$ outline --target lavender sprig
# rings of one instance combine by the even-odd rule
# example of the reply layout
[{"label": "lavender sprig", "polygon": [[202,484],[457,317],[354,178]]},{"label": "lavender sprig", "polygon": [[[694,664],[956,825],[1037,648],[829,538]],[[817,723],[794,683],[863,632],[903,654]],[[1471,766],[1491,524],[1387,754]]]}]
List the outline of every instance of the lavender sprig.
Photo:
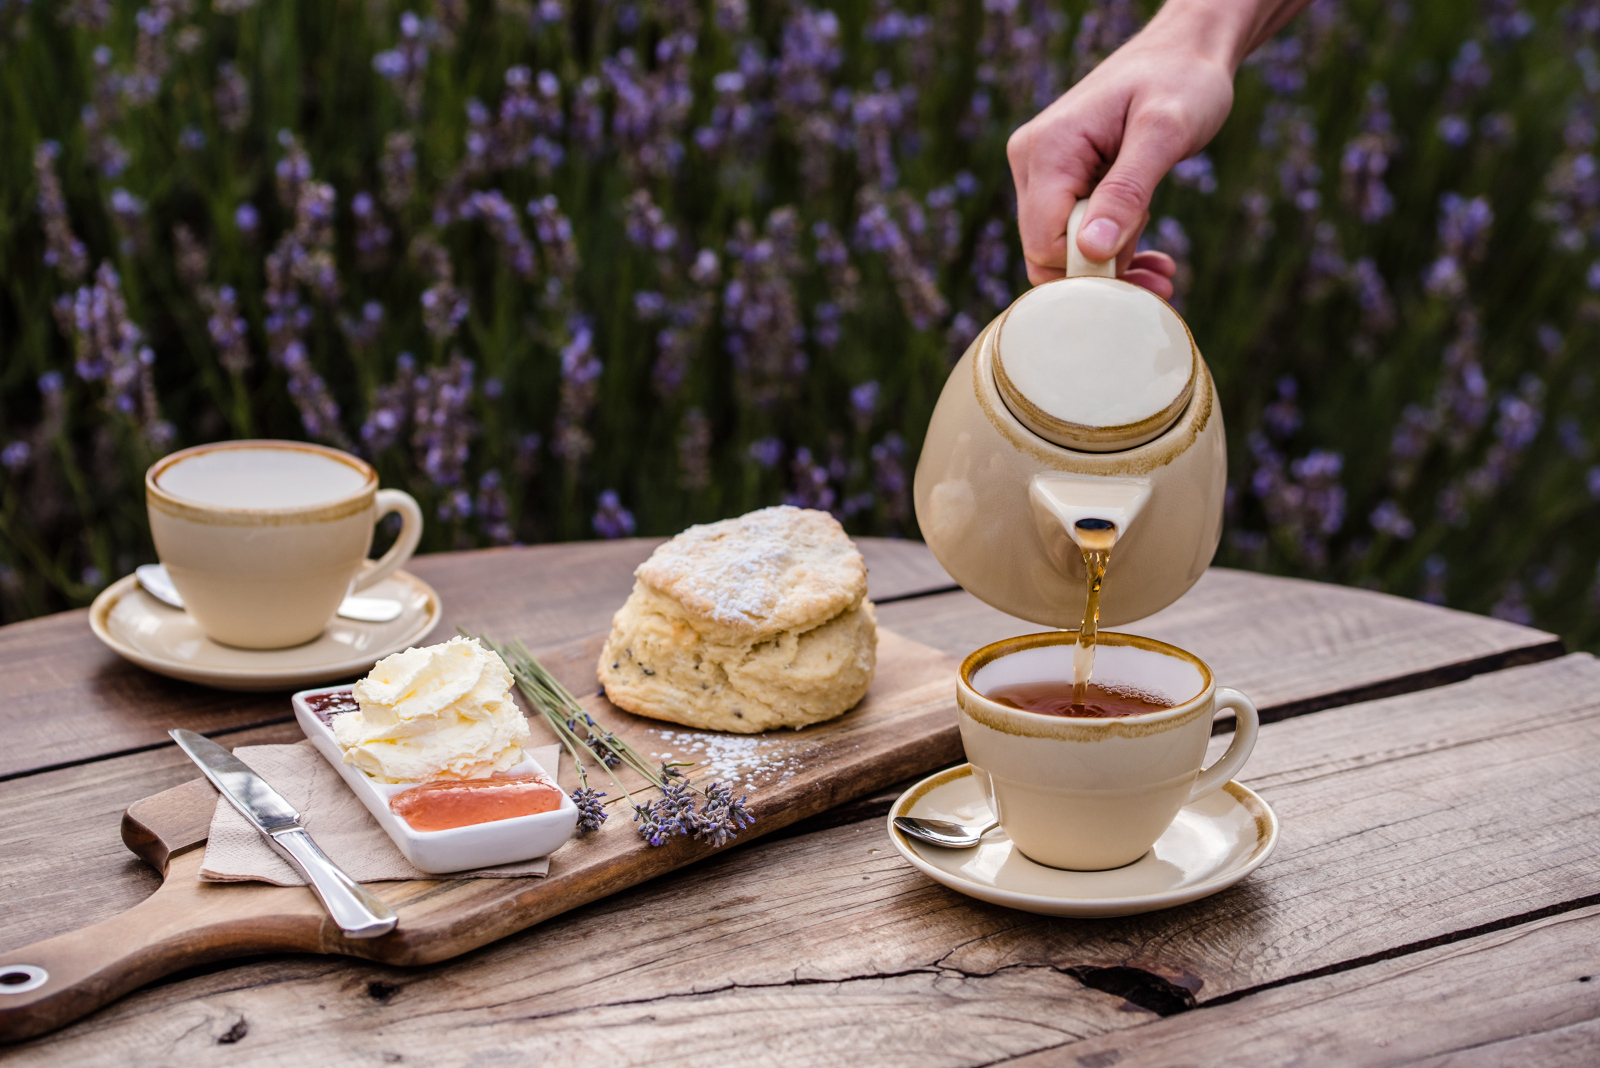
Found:
[{"label": "lavender sprig", "polygon": [[[755,822],[746,807],[747,797],[734,798],[731,787],[716,781],[701,790],[678,769],[693,765],[665,762],[654,766],[638,750],[611,731],[604,729],[520,642],[504,646],[481,636],[479,640],[502,657],[525,697],[540,712],[570,754],[582,785],[571,794],[580,811],[579,830],[585,832],[597,829],[606,816],[600,799],[605,795],[589,788],[583,757],[585,753],[605,770],[632,808],[637,832],[652,846],[660,846],[676,835],[690,836],[720,849]],[[661,792],[658,799],[641,803],[623,786],[614,769],[626,764]]]}]

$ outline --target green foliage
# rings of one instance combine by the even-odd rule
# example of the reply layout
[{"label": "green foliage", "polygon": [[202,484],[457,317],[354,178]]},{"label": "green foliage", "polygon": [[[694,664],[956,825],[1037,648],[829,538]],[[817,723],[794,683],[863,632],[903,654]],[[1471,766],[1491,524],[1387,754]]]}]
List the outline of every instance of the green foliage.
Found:
[{"label": "green foliage", "polygon": [[[424,549],[675,529],[785,499],[834,509],[855,532],[915,535],[907,491],[921,436],[949,366],[973,334],[1023,287],[1004,138],[1139,26],[1134,3],[840,0],[832,4],[592,0],[385,3],[381,0],[0,4],[0,534],[0,619],[85,603],[106,582],[152,556],[139,486],[147,463],[172,447],[244,436],[314,437],[361,451],[430,514]],[[1229,426],[1233,491],[1222,563],[1364,584],[1540,623],[1585,646],[1600,642],[1594,400],[1596,305],[1595,5],[1318,2],[1240,74],[1235,112],[1214,144],[1162,186],[1145,240],[1180,260],[1180,305],[1218,380]],[[47,173],[59,176],[63,210],[51,214]]]}]

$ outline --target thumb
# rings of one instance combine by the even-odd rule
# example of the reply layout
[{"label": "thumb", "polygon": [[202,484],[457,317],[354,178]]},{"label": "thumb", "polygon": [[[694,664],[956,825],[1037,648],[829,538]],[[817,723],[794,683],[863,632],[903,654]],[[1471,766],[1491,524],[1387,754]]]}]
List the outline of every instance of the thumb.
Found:
[{"label": "thumb", "polygon": [[1109,171],[1092,193],[1078,239],[1079,250],[1091,260],[1102,261],[1112,259],[1137,237],[1144,224],[1155,188],[1171,168],[1188,154],[1188,136],[1179,130],[1180,124],[1166,119],[1145,118],[1131,121],[1120,150]]}]

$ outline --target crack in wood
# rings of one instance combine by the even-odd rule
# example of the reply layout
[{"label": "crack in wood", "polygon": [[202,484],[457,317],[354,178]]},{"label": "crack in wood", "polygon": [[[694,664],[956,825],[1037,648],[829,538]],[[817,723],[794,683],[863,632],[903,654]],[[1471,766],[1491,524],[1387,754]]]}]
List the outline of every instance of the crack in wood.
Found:
[{"label": "crack in wood", "polygon": [[[1259,709],[1261,723],[1276,722],[1328,709],[1446,686],[1483,674],[1558,658],[1567,653],[1564,642],[1557,640],[1494,654],[1361,686],[1327,693]],[[1225,729],[1231,731],[1231,720],[1227,720]]]},{"label": "crack in wood", "polygon": [[1195,992],[1201,984],[1200,980],[1186,977],[1193,985],[1193,989],[1146,970],[1125,965],[1104,967],[1089,965],[1073,965],[1061,970],[1077,979],[1086,987],[1117,996],[1135,1005],[1165,1017],[1192,1010],[1197,1007]]}]

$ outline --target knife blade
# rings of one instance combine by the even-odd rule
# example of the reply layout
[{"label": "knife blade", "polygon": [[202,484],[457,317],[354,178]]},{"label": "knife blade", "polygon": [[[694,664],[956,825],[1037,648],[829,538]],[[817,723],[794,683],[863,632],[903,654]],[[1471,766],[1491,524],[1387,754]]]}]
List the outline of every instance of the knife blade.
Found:
[{"label": "knife blade", "polygon": [[225,799],[266,838],[268,844],[306,878],[307,882],[343,933],[350,938],[376,938],[394,929],[398,918],[386,904],[353,880],[328,858],[301,825],[299,812],[254,771],[222,746],[190,730],[174,729],[168,733],[211,782]]}]

